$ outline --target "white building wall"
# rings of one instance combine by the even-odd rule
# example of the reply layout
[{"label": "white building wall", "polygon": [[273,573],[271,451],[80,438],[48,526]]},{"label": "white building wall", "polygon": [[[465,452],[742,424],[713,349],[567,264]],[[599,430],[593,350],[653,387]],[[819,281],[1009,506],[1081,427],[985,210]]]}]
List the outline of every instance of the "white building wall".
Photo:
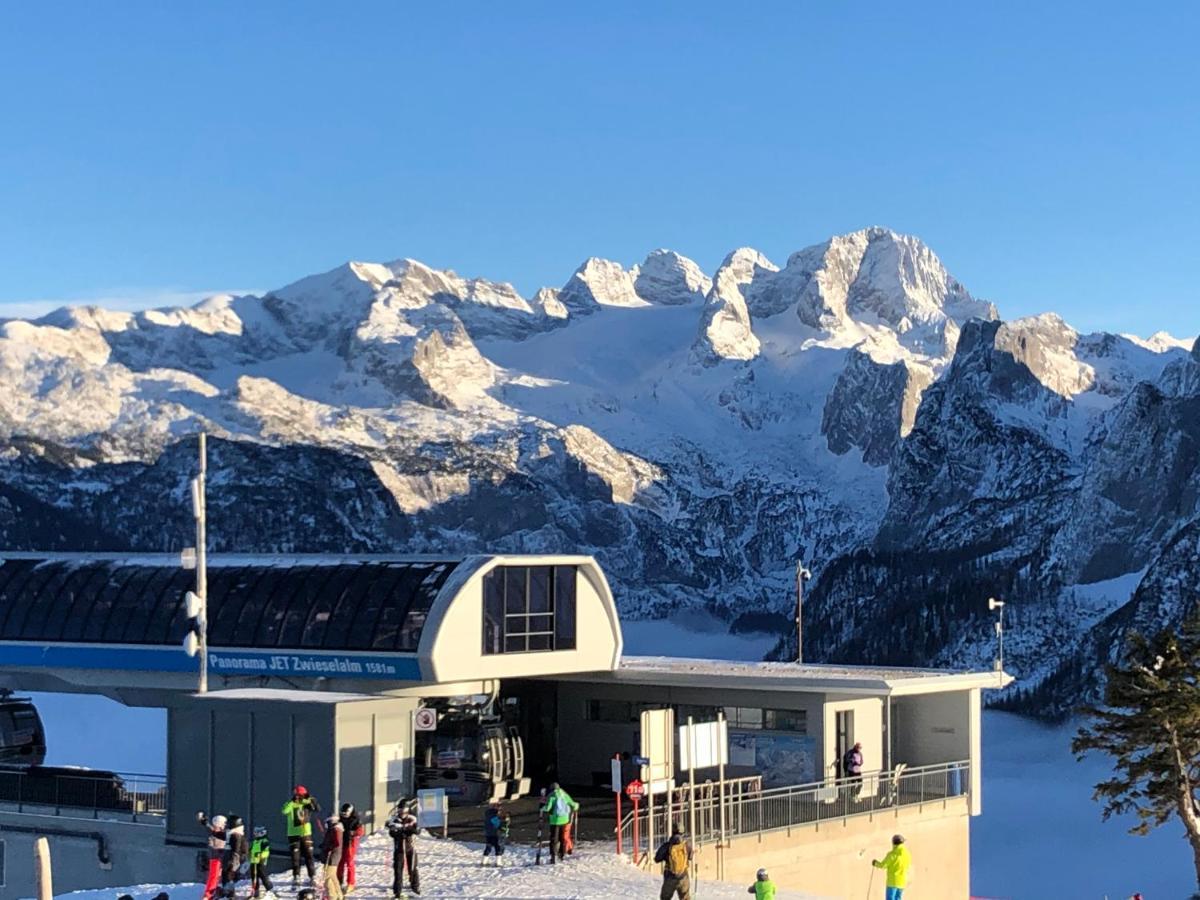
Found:
[{"label": "white building wall", "polygon": [[[498,557],[478,569],[467,578],[451,601],[442,609],[433,610],[425,632],[433,637],[428,651],[423,640],[420,653],[427,680],[442,682],[487,678],[529,677],[574,672],[609,671],[616,667],[620,658],[622,643],[620,625],[610,590],[598,565],[588,557]],[[529,566],[574,564],[578,566],[576,585],[576,649],[483,655],[483,578],[495,565]]]},{"label": "white building wall", "polygon": [[911,767],[936,764],[972,758],[971,697],[979,697],[977,690],[894,698],[892,702],[892,721],[894,736],[895,764],[904,763]]}]

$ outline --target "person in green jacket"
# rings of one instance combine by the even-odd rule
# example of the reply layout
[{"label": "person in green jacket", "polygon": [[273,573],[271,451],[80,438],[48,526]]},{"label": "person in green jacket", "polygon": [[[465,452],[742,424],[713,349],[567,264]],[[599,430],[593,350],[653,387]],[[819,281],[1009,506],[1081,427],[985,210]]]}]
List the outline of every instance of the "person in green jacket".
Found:
[{"label": "person in green jacket", "polygon": [[889,853],[881,860],[871,860],[874,867],[887,870],[886,900],[901,900],[904,889],[907,883],[908,871],[911,865],[911,855],[905,844],[905,838],[897,833],[892,840],[893,846]]},{"label": "person in green jacket", "polygon": [[563,789],[556,783],[551,784],[547,801],[542,810],[550,826],[550,863],[565,859],[564,829],[571,821],[573,815],[579,808],[579,804]]},{"label": "person in green jacket", "polygon": [[282,813],[287,819],[287,833],[292,862],[292,875],[293,885],[299,882],[300,862],[303,857],[310,884],[315,877],[315,869],[312,834],[312,815],[320,813],[320,806],[303,785],[297,785],[290,801],[283,806]]},{"label": "person in green jacket", "polygon": [[749,888],[747,892],[755,895],[756,900],[774,900],[776,893],[776,887],[769,877],[767,870],[761,868],[757,871],[756,878],[756,882]]},{"label": "person in green jacket", "polygon": [[259,825],[252,830],[253,837],[250,844],[249,859],[253,892],[253,898],[259,898],[262,894],[263,887],[269,893],[273,893],[273,886],[267,869],[270,852],[270,844],[266,826]]}]

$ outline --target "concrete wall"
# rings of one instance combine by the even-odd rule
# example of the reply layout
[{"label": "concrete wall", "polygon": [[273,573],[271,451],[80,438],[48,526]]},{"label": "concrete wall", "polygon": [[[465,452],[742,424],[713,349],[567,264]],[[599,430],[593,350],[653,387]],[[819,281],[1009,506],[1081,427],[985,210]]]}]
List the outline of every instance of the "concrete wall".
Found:
[{"label": "concrete wall", "polygon": [[[168,839],[186,844],[199,844],[204,834],[195,821],[195,812],[238,813],[251,825],[266,824],[275,842],[285,842],[285,824],[280,811],[296,784],[304,784],[321,805],[324,816],[334,813],[346,801],[354,804],[369,827],[380,827],[395,801],[412,790],[412,712],[420,702],[414,698],[382,698],[350,702],[202,701],[168,710],[168,776],[171,789],[167,825]],[[389,775],[400,780],[388,782]]]},{"label": "concrete wall", "polygon": [[896,698],[892,702],[892,719],[895,762],[917,767],[970,758],[970,690],[950,693],[930,694]]},{"label": "concrete wall", "polygon": [[[12,827],[36,829],[47,836],[50,846],[55,895],[88,888],[117,887],[149,881],[165,883],[197,880],[197,860],[195,848],[164,846],[164,827],[160,824],[119,822],[55,815],[40,815],[0,810],[0,840],[4,844],[5,881],[0,890],[0,900],[34,896],[33,846],[37,834],[12,831]],[[99,862],[97,841],[86,835],[97,832],[104,836],[111,862],[106,868]],[[79,836],[55,835],[54,831],[80,832]]]},{"label": "concrete wall", "polygon": [[884,745],[883,702],[879,697],[851,698],[831,694],[826,696],[824,708],[824,728],[822,750],[824,770],[827,777],[836,777],[836,770],[832,767],[838,762],[836,721],[838,713],[848,711],[854,713],[853,740],[862,742],[863,766],[864,772],[884,769],[886,762]]},{"label": "concrete wall", "polygon": [[413,796],[413,774],[412,756],[414,745],[412,717],[419,704],[416,698],[397,698],[365,703],[341,704],[337,711],[337,795],[339,804],[349,802],[354,804],[368,829],[381,828],[394,804],[404,796]]},{"label": "concrete wall", "polygon": [[903,833],[914,861],[909,880],[912,894],[926,900],[966,900],[969,896],[969,818],[967,798],[958,797],[921,807],[907,807],[869,816],[856,817],[733,839],[728,849],[710,845],[699,848],[696,858],[700,880],[719,880],[750,886],[759,867],[766,867],[780,890],[794,890],[831,898],[883,897],[886,873],[869,865],[872,858],[881,858],[890,850],[892,834]]},{"label": "concrete wall", "polygon": [[806,710],[807,735],[814,738],[819,753],[823,740],[824,718],[822,710],[824,695],[740,690],[717,691],[707,688],[607,684],[595,685],[578,682],[559,682],[558,689],[559,778],[566,783],[591,784],[593,771],[607,772],[613,753],[627,750],[637,752],[638,722],[624,724],[589,721],[586,715],[588,700],[607,699],[669,705],[718,706]]}]

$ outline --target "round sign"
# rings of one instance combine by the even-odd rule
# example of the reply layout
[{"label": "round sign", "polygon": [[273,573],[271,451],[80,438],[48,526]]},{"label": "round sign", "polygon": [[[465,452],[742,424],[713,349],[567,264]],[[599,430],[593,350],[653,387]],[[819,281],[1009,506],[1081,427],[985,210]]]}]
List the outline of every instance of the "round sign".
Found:
[{"label": "round sign", "polygon": [[414,719],[415,730],[428,731],[436,730],[437,720],[436,710],[429,708],[421,708],[416,711]]},{"label": "round sign", "polygon": [[626,785],[625,792],[630,798],[643,796],[645,792],[645,786],[640,780],[635,779]]}]

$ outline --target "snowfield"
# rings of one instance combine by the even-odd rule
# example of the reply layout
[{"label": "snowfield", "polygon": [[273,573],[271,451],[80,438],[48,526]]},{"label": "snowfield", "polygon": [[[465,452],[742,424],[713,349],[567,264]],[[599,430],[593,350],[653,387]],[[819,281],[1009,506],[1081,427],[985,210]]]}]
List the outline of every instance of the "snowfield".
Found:
[{"label": "snowfield", "polygon": [[[503,867],[479,866],[483,844],[470,844],[423,835],[418,840],[419,865],[423,898],[507,898],[511,900],[627,900],[658,896],[660,875],[635,869],[626,859],[617,857],[610,844],[582,844],[564,864],[535,866],[533,848],[509,846]],[[364,841],[357,856],[358,885],[351,898],[366,900],[382,900],[391,896],[391,839],[379,832]],[[116,896],[127,892],[137,900],[151,900],[161,890],[169,893],[171,900],[200,900],[202,884],[142,885],[134,887],[74,892],[60,896],[74,900],[112,900]],[[692,896],[722,900],[743,900],[748,885],[725,884],[702,881]],[[778,900],[820,900],[813,895],[784,891],[777,893]],[[290,882],[290,877],[281,877],[279,883]],[[279,896],[291,896],[290,887]]]}]

